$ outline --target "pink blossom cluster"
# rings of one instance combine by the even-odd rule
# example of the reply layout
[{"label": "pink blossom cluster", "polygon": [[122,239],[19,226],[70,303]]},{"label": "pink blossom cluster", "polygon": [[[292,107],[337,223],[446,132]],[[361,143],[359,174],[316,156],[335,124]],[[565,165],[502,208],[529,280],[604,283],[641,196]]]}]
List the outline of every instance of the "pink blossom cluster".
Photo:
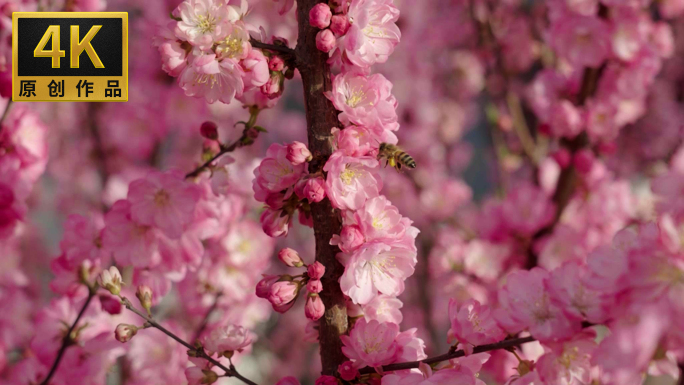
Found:
[{"label": "pink blossom cluster", "polygon": [[[247,0],[234,1],[214,0],[187,0],[180,4],[172,13],[173,20],[166,23],[155,38],[155,43],[162,58],[162,68],[167,74],[178,78],[178,82],[186,95],[204,99],[211,104],[217,101],[229,104],[235,97],[247,105],[258,105],[263,108],[272,103],[268,100],[278,98],[282,93],[285,73],[284,69],[285,65],[283,58],[270,52],[254,49],[250,42],[250,26],[243,20],[248,11]],[[287,40],[271,39],[268,43],[276,42],[287,47]]]}]

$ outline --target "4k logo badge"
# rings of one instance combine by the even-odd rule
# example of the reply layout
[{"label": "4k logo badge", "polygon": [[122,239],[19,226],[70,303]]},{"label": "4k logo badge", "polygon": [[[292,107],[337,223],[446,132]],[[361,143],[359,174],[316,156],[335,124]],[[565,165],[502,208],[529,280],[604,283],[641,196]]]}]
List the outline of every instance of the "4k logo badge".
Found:
[{"label": "4k logo badge", "polygon": [[16,101],[128,101],[128,16],[126,12],[14,12],[12,16],[13,20],[12,99]]}]

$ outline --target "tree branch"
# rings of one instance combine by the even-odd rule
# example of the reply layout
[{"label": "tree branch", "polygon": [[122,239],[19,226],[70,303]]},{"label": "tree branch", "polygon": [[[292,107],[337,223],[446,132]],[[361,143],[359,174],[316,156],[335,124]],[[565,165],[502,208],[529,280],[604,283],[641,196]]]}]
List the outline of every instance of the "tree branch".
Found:
[{"label": "tree branch", "polygon": [[50,370],[46,378],[42,381],[40,385],[47,385],[55,373],[67,348],[72,345],[74,341],[72,337],[72,334],[76,327],[89,305],[92,299],[95,295],[96,289],[89,287],[88,289],[89,291],[88,296],[83,306],[77,316],[77,317],[63,338],[61,346]]},{"label": "tree branch", "polygon": [[189,351],[196,356],[204,359],[223,370],[228,377],[234,377],[249,385],[257,385],[257,384],[239,374],[231,364],[230,368],[225,366],[207,354],[202,347],[198,348],[186,342],[176,335],[159,324],[147,315],[135,308],[127,298],[122,297],[122,301],[125,307],[145,320],[147,324],[159,330],[179,343],[189,349]]},{"label": "tree branch", "polygon": [[[382,366],[382,372],[386,372],[409,369],[418,368],[420,363],[424,363],[429,365],[456,358],[465,356],[465,352],[461,350],[451,352],[433,357],[431,357],[421,361],[417,361],[398,363]],[[474,348],[474,354],[495,350],[510,348],[526,343],[536,341],[534,337],[531,336],[527,337],[510,339],[491,344],[481,345]],[[376,372],[375,368],[366,367],[358,371],[362,374],[370,374]]]},{"label": "tree branch", "polygon": [[[296,63],[302,78],[306,111],[308,147],[314,157],[308,166],[311,174],[321,171],[333,151],[332,134],[332,127],[341,127],[337,117],[338,113],[331,102],[324,96],[324,92],[332,90],[331,71],[327,62],[328,54],[316,49],[316,35],[319,31],[308,23],[310,9],[323,0],[297,0],[297,17],[299,21],[298,38],[296,53],[298,59]],[[316,260],[325,266],[325,274],[322,279],[323,289],[320,296],[325,306],[325,313],[319,322],[319,336],[322,373],[331,376],[346,359],[341,350],[342,345],[340,335],[345,334],[348,328],[348,321],[345,300],[338,281],[345,269],[337,260],[336,256],[339,251],[338,247],[329,244],[333,235],[341,232],[341,222],[339,210],[334,209],[327,198],[320,202],[311,204],[316,250]]]},{"label": "tree branch", "polygon": [[287,59],[294,59],[296,56],[295,50],[292,49],[284,45],[280,45],[263,43],[253,38],[250,38],[250,44],[255,48],[268,50],[279,53],[282,56]]}]

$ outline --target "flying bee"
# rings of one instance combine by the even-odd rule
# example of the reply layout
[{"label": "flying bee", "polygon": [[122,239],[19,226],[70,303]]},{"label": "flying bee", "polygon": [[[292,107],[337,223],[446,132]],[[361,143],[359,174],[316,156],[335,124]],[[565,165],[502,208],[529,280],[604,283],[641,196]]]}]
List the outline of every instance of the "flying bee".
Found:
[{"label": "flying bee", "polygon": [[389,143],[380,143],[379,148],[377,160],[386,159],[386,166],[390,165],[399,171],[401,170],[402,165],[408,168],[412,169],[416,167],[416,163],[414,159],[407,153],[402,150],[397,146]]}]

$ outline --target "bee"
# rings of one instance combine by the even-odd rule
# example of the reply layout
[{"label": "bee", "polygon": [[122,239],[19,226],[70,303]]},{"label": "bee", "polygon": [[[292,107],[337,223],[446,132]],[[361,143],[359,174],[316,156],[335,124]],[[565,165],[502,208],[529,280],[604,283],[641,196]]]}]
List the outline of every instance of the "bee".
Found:
[{"label": "bee", "polygon": [[380,143],[379,148],[377,160],[386,159],[386,166],[390,165],[399,171],[401,170],[402,165],[408,168],[412,169],[416,167],[416,163],[414,159],[407,153],[402,150],[397,146],[389,143]]}]

